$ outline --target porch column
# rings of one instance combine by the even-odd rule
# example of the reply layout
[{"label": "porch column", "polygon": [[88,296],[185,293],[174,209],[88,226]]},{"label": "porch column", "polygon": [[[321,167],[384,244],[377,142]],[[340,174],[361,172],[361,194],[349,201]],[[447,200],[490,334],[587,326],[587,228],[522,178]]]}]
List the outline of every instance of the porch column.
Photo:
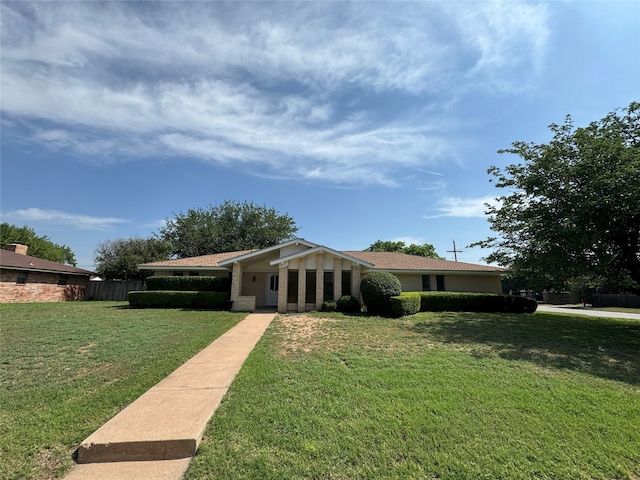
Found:
[{"label": "porch column", "polygon": [[336,256],[334,259],[334,289],[333,300],[336,301],[342,296],[342,258]]},{"label": "porch column", "polygon": [[278,313],[287,313],[287,304],[288,282],[288,262],[283,262],[279,264],[279,278],[278,301],[278,305],[277,309]]},{"label": "porch column", "polygon": [[324,299],[324,254],[319,252],[316,256],[316,310],[321,310]]},{"label": "porch column", "polygon": [[298,306],[297,308],[298,312],[305,312],[306,310],[306,257],[301,257],[303,258],[299,258],[298,277]]},{"label": "porch column", "polygon": [[351,272],[351,295],[359,301],[361,300],[360,285],[361,268],[360,265],[352,265]]},{"label": "porch column", "polygon": [[230,300],[234,301],[241,296],[242,288],[242,284],[243,266],[241,262],[235,262],[233,265],[232,276],[231,289]]}]

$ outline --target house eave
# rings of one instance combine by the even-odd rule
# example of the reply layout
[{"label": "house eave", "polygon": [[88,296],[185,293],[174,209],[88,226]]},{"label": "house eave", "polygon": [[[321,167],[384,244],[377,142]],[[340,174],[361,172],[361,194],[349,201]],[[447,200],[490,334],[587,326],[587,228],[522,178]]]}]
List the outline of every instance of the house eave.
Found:
[{"label": "house eave", "polygon": [[145,266],[141,265],[137,267],[140,270],[167,271],[181,270],[200,271],[221,271],[228,272],[232,270],[224,267],[216,266],[191,266],[185,265],[163,266],[151,266],[147,265]]},{"label": "house eave", "polygon": [[68,275],[83,276],[89,276],[93,275],[93,272],[72,272],[68,271],[54,270],[35,268],[20,267],[8,266],[0,266],[0,270],[12,270],[32,272],[47,273]]},{"label": "house eave", "polygon": [[500,271],[494,271],[490,270],[484,271],[475,271],[453,270],[407,270],[409,269],[402,270],[398,270],[382,268],[373,268],[369,271],[382,271],[394,274],[419,274],[428,275],[464,275],[479,276],[494,275],[499,276],[504,274],[506,272]]},{"label": "house eave", "polygon": [[218,263],[220,266],[231,265],[231,264],[247,260],[248,259],[268,253],[293,245],[304,245],[310,248],[314,248],[318,245],[300,238],[297,238],[269,247],[235,257],[224,260]]},{"label": "house eave", "polygon": [[270,261],[270,265],[275,265],[316,253],[328,253],[332,255],[352,262],[358,265],[373,269],[374,265],[370,263],[336,250],[320,245],[316,246],[316,247],[284,257],[283,257]]}]

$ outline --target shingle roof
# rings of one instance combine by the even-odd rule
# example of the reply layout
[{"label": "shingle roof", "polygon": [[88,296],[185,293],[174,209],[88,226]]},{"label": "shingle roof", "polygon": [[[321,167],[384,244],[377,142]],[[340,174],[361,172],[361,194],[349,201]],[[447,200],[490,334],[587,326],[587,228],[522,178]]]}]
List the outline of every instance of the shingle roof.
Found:
[{"label": "shingle roof", "polygon": [[422,257],[393,252],[376,252],[354,251],[346,251],[345,253],[375,265],[375,269],[394,270],[443,271],[462,271],[485,272],[503,272],[502,268],[489,266]]},{"label": "shingle roof", "polygon": [[147,263],[139,266],[146,267],[218,267],[219,262],[242,255],[256,251],[257,250],[241,250],[243,251],[226,252],[208,255],[172,260]]},{"label": "shingle roof", "polygon": [[75,275],[91,275],[93,272],[72,266],[27,255],[19,254],[8,250],[0,249],[0,267],[2,268],[23,270],[70,274]]},{"label": "shingle roof", "polygon": [[[422,257],[392,252],[378,252],[344,251],[343,253],[374,265],[376,269],[407,271],[413,270],[418,271],[437,271],[502,272],[503,269],[496,267]],[[250,253],[258,250],[245,250],[241,251],[230,252],[173,260],[148,263],[140,266],[147,268],[156,267],[169,268],[173,267],[177,268],[194,267],[215,268],[219,267],[219,262]]]}]

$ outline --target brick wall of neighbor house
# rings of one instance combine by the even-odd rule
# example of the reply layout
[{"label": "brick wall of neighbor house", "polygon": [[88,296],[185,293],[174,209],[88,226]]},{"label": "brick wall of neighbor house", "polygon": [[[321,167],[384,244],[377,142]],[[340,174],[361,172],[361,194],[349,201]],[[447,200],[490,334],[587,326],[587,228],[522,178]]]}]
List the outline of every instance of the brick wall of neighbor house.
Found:
[{"label": "brick wall of neighbor house", "polygon": [[25,284],[16,284],[19,271],[6,269],[0,270],[0,303],[52,302],[58,302],[68,300],[79,300],[83,299],[89,281],[89,277],[74,275],[68,275],[67,285],[63,286],[58,285],[60,274],[37,272],[28,272],[27,280]]}]

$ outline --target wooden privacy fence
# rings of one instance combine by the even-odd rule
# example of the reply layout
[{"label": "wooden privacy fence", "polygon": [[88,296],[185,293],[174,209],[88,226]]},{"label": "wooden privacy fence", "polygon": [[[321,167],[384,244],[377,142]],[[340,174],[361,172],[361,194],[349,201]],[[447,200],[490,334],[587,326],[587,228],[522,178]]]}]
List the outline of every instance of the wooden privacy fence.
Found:
[{"label": "wooden privacy fence", "polygon": [[640,308],[640,296],[629,294],[594,294],[589,298],[593,307],[617,307]]},{"label": "wooden privacy fence", "polygon": [[126,301],[128,298],[128,292],[133,291],[145,290],[145,285],[143,280],[118,281],[112,280],[107,281],[90,281],[85,294],[85,300],[100,301]]}]

